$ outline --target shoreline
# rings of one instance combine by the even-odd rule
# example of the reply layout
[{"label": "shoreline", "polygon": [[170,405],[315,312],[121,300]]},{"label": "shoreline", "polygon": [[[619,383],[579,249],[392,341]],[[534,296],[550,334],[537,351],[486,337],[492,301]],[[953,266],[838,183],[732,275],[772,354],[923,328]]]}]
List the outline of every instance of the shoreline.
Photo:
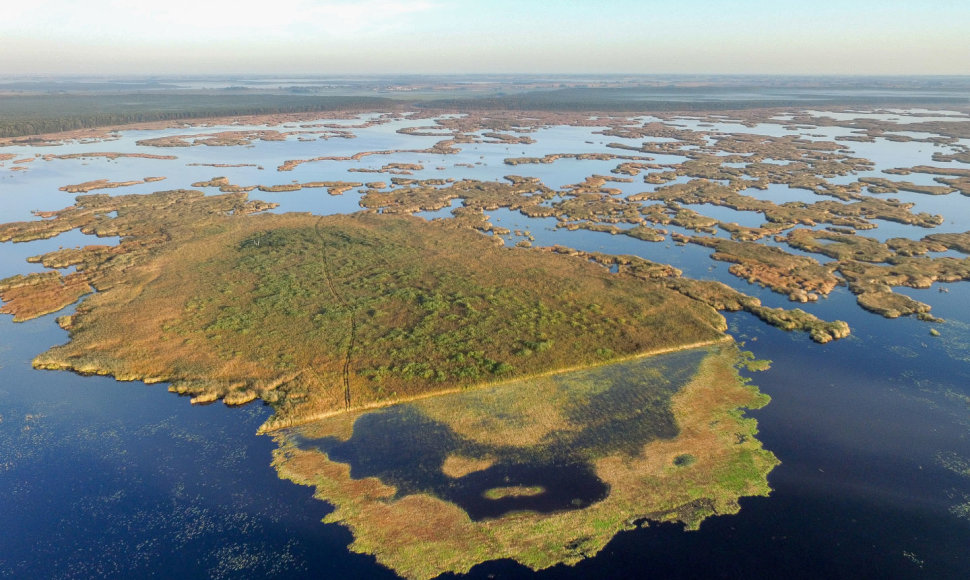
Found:
[{"label": "shoreline", "polygon": [[415,395],[370,403],[354,407],[318,413],[296,420],[280,421],[278,425],[271,425],[271,418],[263,423],[257,430],[257,435],[272,434],[283,429],[298,427],[312,422],[355,412],[376,410],[398,405],[440,396],[506,385],[515,383],[622,363],[650,357],[736,342],[732,336],[726,335],[719,339],[651,350],[594,364],[562,368],[498,381],[478,383],[467,387],[456,387]]}]

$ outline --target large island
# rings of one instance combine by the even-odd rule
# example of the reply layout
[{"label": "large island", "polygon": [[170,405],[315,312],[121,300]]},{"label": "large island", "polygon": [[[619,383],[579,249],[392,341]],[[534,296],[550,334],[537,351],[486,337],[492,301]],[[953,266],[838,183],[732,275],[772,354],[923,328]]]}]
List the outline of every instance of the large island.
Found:
[{"label": "large island", "polygon": [[[347,523],[358,537],[353,549],[375,553],[380,561],[413,578],[465,570],[484,560],[510,556],[537,569],[595,554],[617,532],[645,519],[682,521],[694,527],[711,514],[736,512],[739,496],[768,494],[765,476],[777,460],[754,439],[755,423],[736,414],[739,407],[757,408],[768,400],[739,379],[735,367],[741,360],[716,309],[675,289],[678,270],[630,256],[613,273],[601,262],[579,253],[508,247],[458,220],[433,220],[368,211],[328,217],[264,213],[273,205],[249,201],[244,192],[205,196],[199,191],[169,191],[146,195],[84,195],[73,205],[40,221],[6,224],[3,236],[38,239],[74,227],[98,236],[122,236],[119,245],[59,250],[33,259],[50,267],[77,267],[66,277],[55,271],[4,280],[5,309],[23,319],[57,310],[95,288],[71,315],[58,318],[72,340],[37,357],[35,367],[170,384],[171,391],[193,395],[193,402],[247,403],[257,397],[272,405],[276,413],[263,425],[281,444],[275,463],[282,476],[317,487],[320,497],[339,506],[330,519]],[[301,444],[309,438],[357,442],[361,460],[378,471],[354,477],[355,460],[336,461],[318,447]],[[388,446],[367,444],[368,422],[388,417],[377,441],[405,437]],[[395,456],[398,468],[378,467]],[[643,358],[678,351],[676,358]]]}]

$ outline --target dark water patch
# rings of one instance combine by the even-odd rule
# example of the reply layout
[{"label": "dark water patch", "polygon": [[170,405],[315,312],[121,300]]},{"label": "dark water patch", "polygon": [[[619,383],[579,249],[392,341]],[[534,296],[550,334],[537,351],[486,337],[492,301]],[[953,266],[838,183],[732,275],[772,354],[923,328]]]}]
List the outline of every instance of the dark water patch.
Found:
[{"label": "dark water patch", "polygon": [[[550,401],[535,400],[535,412],[542,413],[541,404],[562,407],[562,426],[543,432],[534,444],[506,444],[476,440],[429,416],[418,404],[404,404],[361,415],[354,424],[353,435],[345,441],[332,437],[299,441],[300,446],[319,448],[333,461],[349,464],[352,479],[375,477],[397,489],[397,497],[425,492],[463,508],[473,520],[498,517],[510,512],[524,510],[544,513],[583,508],[608,496],[608,486],[595,475],[594,460],[617,452],[635,457],[649,441],[674,438],[679,432],[670,408],[671,398],[693,375],[707,351],[694,350],[551,377],[557,392]],[[459,423],[464,407],[488,405],[486,412],[505,429],[536,429],[535,425],[512,411],[507,414],[494,410],[480,392],[444,396]],[[491,461],[487,467],[458,477],[447,476],[442,468],[450,455]],[[494,387],[483,392],[486,397],[497,393],[508,403],[518,396],[529,397],[529,384]],[[534,488],[538,491],[490,498],[489,491],[504,488]]]},{"label": "dark water patch", "polygon": [[569,408],[568,413],[572,422],[585,425],[584,429],[570,437],[562,437],[558,443],[566,449],[580,449],[594,457],[618,451],[631,456],[638,454],[644,443],[658,439],[674,438],[679,432],[670,409],[670,398],[687,383],[706,354],[702,349],[664,355],[662,367],[642,360],[640,365],[614,365],[562,376],[561,381],[597,381],[613,385],[609,390],[594,394]]},{"label": "dark water patch", "polygon": [[[355,424],[353,437],[345,442],[322,441],[321,448],[327,452],[331,460],[351,464],[351,477],[358,479],[377,476],[382,482],[397,487],[397,497],[422,493],[427,493],[460,506],[474,520],[497,517],[512,511],[527,510],[545,513],[585,507],[606,497],[607,487],[594,473],[591,465],[561,457],[544,455],[541,450],[509,450],[474,443],[457,436],[444,424],[427,418],[410,405],[402,405],[360,417]],[[453,453],[476,457],[497,454],[503,457],[497,465],[457,478],[448,477],[442,470],[446,458]],[[491,489],[512,486],[541,487],[543,491],[536,495],[490,499],[485,494]]]},{"label": "dark water patch", "polygon": [[[573,509],[582,509],[605,498],[609,487],[596,476],[590,464],[578,463],[539,462],[532,464],[525,464],[505,462],[449,481],[442,498],[463,508],[473,520],[479,520],[499,517],[508,513],[525,510],[542,513],[549,513]],[[492,499],[487,495],[490,490],[516,487],[527,488],[538,487],[539,493],[519,496],[509,496]]]}]

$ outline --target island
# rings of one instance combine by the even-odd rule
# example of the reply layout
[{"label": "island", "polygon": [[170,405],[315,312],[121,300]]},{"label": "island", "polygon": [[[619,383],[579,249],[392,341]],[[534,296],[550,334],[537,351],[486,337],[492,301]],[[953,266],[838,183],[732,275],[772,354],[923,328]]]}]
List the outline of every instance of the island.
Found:
[{"label": "island", "polygon": [[274,405],[276,413],[266,430],[349,409],[385,404],[456,389],[724,341],[725,321],[711,307],[668,287],[662,279],[611,272],[586,258],[532,249],[502,247],[501,240],[448,222],[370,212],[332,216],[261,213],[271,205],[249,201],[243,192],[204,197],[199,191],[172,191],[142,196],[80,195],[77,204],[44,221],[4,225],[0,234],[32,226],[34,238],[77,225],[98,236],[124,235],[119,246],[60,250],[35,258],[49,267],[77,266],[77,271],[63,278],[42,273],[6,280],[0,287],[6,310],[22,319],[57,310],[92,288],[99,290],[59,323],[70,331],[71,341],[36,358],[34,366],[170,384],[173,391],[192,395],[198,403],[218,399],[237,405],[258,397]]}]

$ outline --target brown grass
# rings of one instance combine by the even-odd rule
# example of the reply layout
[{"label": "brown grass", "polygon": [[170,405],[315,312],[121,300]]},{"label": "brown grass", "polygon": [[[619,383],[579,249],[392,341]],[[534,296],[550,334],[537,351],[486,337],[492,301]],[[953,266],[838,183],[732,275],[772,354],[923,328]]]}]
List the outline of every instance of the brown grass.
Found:
[{"label": "brown grass", "polygon": [[[78,264],[80,272],[66,280],[88,283],[101,291],[83,303],[71,323],[72,341],[37,357],[36,367],[112,375],[118,378],[172,382],[172,389],[201,402],[221,398],[234,405],[259,397],[273,404],[278,414],[268,426],[283,426],[345,408],[378,405],[444,391],[616,360],[649,352],[721,339],[722,320],[715,312],[652,280],[624,274],[615,275],[581,257],[501,247],[475,232],[418,219],[366,214],[321,218],[305,215],[246,215],[267,207],[238,193],[206,197],[197,192],[176,191],[144,196],[80,196],[78,205],[50,215],[51,219],[6,226],[12,237],[44,237],[74,226],[102,235],[126,235],[118,247],[92,246],[38,257],[46,264]],[[58,299],[65,285],[52,279],[47,284],[5,289],[7,308],[27,313],[56,310],[79,294]]]},{"label": "brown grass", "polygon": [[92,291],[88,278],[82,273],[75,273],[63,276],[56,272],[49,272],[0,280],[0,298],[4,303],[0,309],[0,314],[13,314],[15,322],[20,322],[58,311],[71,304]]},{"label": "brown grass", "polygon": [[475,472],[485,470],[495,464],[495,458],[482,459],[465,457],[460,455],[452,454],[446,458],[441,471],[447,476],[453,478],[460,478]]}]

